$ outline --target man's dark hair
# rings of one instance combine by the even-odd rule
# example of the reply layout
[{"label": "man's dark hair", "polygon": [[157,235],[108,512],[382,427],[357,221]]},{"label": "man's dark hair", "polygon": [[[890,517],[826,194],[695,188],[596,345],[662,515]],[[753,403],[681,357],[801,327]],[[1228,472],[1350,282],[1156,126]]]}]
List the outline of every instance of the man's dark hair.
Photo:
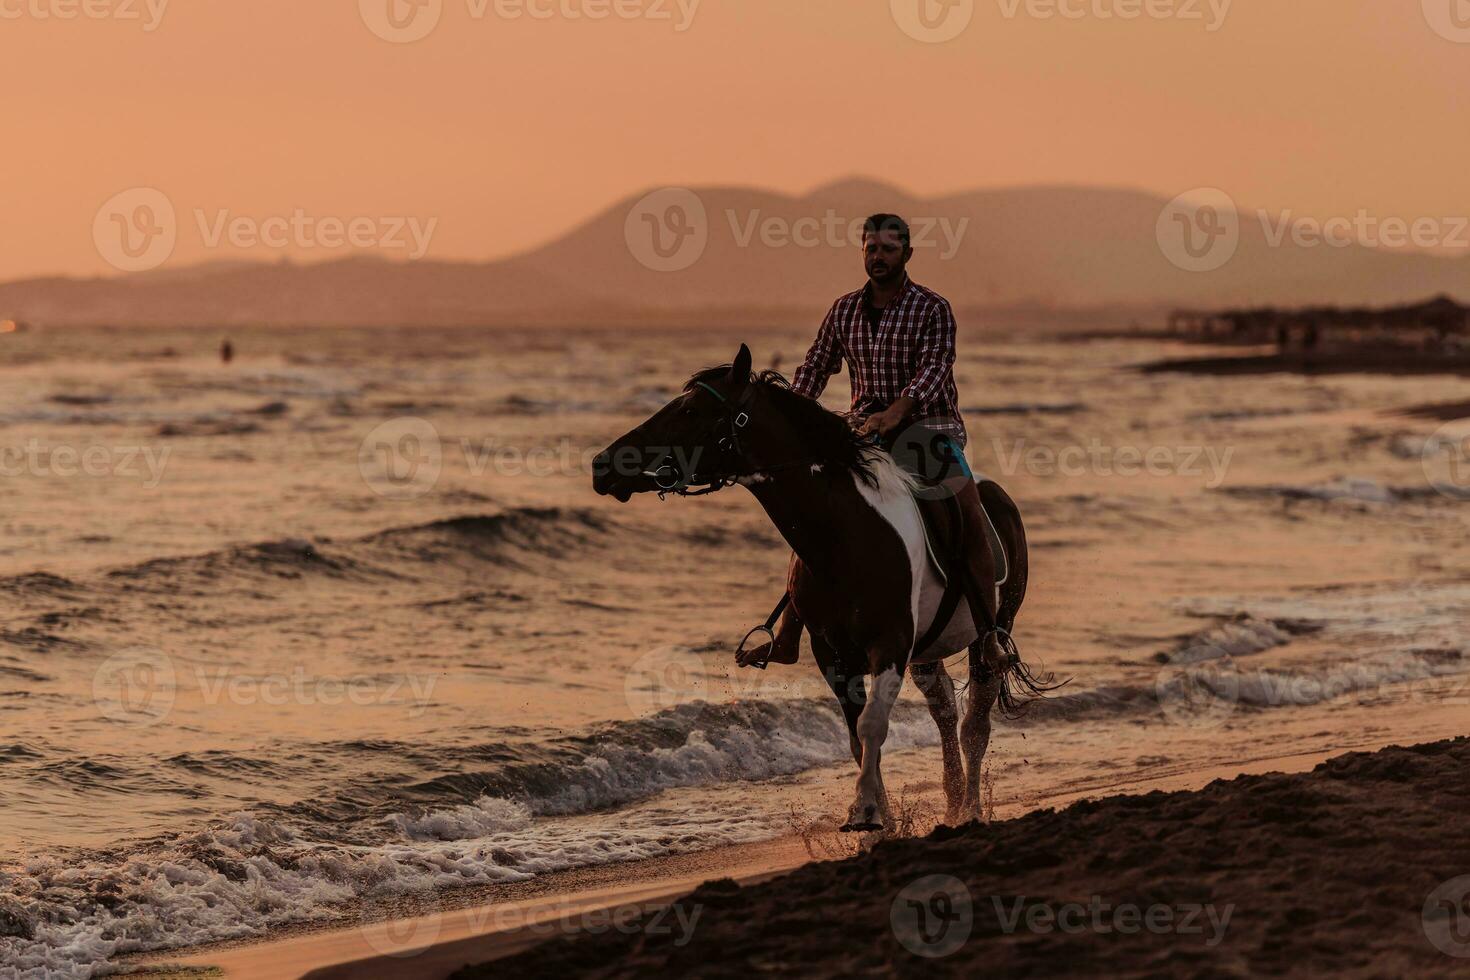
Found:
[{"label": "man's dark hair", "polygon": [[890,231],[896,233],[906,248],[910,245],[910,229],[908,223],[898,215],[886,213],[878,213],[867,218],[864,225],[864,235],[875,234],[884,231]]}]

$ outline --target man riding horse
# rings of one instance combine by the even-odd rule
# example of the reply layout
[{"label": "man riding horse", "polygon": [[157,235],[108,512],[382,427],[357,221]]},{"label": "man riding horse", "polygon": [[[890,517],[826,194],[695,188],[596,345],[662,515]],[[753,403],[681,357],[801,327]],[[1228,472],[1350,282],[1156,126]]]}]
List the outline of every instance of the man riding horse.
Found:
[{"label": "man riding horse", "polygon": [[[1039,696],[1055,687],[1021,661],[1010,634],[1026,592],[1028,561],[1024,524],[1013,500],[992,480],[974,481],[961,453],[964,435],[952,375],[956,324],[945,300],[908,280],[904,270],[912,254],[906,224],[892,215],[869,219],[863,241],[869,285],[835,303],[793,386],[773,371],[754,372],[750,349],[742,344],[731,363],[696,372],[669,403],[599,453],[593,464],[593,489],[623,502],[643,493],[696,497],[738,485],[750,491],[794,553],[775,657],[793,663],[803,626],[810,634],[814,662],[838,703],[859,772],[844,831],[874,831],[894,826],[880,767],[890,717],[906,676],[921,691],[939,731],[948,822],[982,817],[982,772],[990,735],[992,706],[1018,710],[1016,695]],[[853,410],[861,431],[813,398],[845,359],[853,378]],[[968,652],[963,722],[945,660]],[[759,654],[741,662],[764,666]]]},{"label": "man riding horse", "polygon": [[[846,363],[851,383],[851,416],[861,435],[876,439],[924,476],[940,476],[946,495],[953,494],[962,515],[962,552],[967,562],[991,564],[993,560],[981,498],[962,449],[967,441],[953,374],[957,325],[949,303],[937,293],[911,281],[906,270],[913,253],[909,226],[900,216],[883,213],[866,219],[861,247],[869,282],[861,289],[836,299],[792,382],[792,390],[817,400],[831,378]],[[797,610],[786,605],[773,642],[738,652],[737,661],[741,667],[797,663],[803,624]],[[791,591],[799,571],[799,559],[793,554],[787,585]],[[988,666],[999,671],[998,660]]]}]

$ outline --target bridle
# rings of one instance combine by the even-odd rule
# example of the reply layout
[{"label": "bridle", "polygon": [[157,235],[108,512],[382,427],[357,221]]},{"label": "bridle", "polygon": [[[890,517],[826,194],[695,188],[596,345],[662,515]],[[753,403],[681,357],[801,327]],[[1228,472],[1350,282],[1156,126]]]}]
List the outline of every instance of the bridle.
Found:
[{"label": "bridle", "polygon": [[655,482],[660,500],[672,495],[687,497],[702,496],[722,490],[757,472],[766,473],[799,467],[809,467],[819,461],[814,457],[762,466],[757,470],[751,468],[741,441],[741,434],[750,427],[751,419],[748,409],[758,386],[753,382],[747,385],[743,394],[733,401],[708,383],[697,381],[693,385],[710,393],[722,404],[723,411],[703,434],[702,443],[712,437],[719,450],[717,472],[712,474],[683,473],[673,452],[668,453],[642,474]]},{"label": "bridle", "polygon": [[[703,434],[702,442],[714,437],[714,443],[719,448],[721,460],[734,457],[740,462],[745,462],[739,433],[749,427],[751,419],[747,408],[754,397],[756,385],[751,382],[738,400],[732,401],[712,386],[702,381],[693,384],[704,389],[716,398],[725,409]],[[733,485],[746,473],[723,473],[707,476],[694,472],[685,474],[680,467],[678,460],[671,451],[660,459],[656,465],[641,474],[651,478],[658,487],[658,495],[661,500],[671,494],[681,496],[698,496],[716,492]]]}]

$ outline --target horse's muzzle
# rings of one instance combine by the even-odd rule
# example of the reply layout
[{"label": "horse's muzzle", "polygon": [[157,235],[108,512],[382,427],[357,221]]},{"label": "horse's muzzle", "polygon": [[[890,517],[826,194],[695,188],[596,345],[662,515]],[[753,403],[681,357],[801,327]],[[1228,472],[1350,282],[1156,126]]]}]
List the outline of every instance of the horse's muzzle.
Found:
[{"label": "horse's muzzle", "polygon": [[593,489],[599,495],[612,496],[621,503],[627,503],[637,490],[629,485],[629,481],[614,470],[612,456],[605,451],[593,459]]}]

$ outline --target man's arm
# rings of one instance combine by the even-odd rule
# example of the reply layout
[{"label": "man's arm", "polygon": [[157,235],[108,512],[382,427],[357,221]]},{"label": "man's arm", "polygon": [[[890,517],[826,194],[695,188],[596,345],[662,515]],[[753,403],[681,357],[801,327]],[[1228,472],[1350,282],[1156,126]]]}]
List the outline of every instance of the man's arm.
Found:
[{"label": "man's arm", "polygon": [[837,308],[835,303],[824,320],[817,336],[800,367],[796,371],[792,385],[793,390],[814,399],[818,398],[824,390],[830,377],[840,371],[842,360],[841,348],[837,338],[836,319]]},{"label": "man's arm", "polygon": [[935,306],[926,323],[917,359],[917,369],[915,377],[903,391],[902,395],[920,404],[932,401],[940,395],[951,373],[956,357],[956,340],[957,326],[948,302],[940,302]]}]

